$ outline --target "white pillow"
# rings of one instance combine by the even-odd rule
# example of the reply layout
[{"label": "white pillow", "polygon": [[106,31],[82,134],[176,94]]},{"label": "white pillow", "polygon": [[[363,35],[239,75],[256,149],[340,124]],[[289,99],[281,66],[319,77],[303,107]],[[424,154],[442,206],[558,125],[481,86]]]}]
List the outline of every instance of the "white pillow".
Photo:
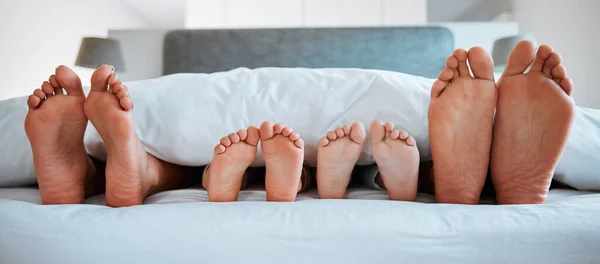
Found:
[{"label": "white pillow", "polygon": [[28,97],[21,97],[2,101],[0,101],[0,187],[8,187],[28,185],[36,183],[36,178],[33,166],[33,159],[30,145],[24,130],[24,120],[28,110],[27,101]]},{"label": "white pillow", "polygon": [[580,190],[600,191],[600,110],[577,107],[576,116],[564,151],[555,172],[554,179]]}]

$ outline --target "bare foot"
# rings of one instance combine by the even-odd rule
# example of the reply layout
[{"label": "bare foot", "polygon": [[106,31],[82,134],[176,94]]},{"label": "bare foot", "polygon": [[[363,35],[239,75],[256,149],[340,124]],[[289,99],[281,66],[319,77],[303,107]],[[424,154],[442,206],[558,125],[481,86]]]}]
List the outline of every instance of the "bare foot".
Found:
[{"label": "bare foot", "polygon": [[133,109],[133,103],[126,88],[119,80],[114,73],[114,68],[108,65],[104,65],[95,70],[91,78],[91,90],[84,104],[85,113],[97,130],[103,140],[107,150],[106,185],[106,204],[115,207],[138,205],[142,203],[144,198],[150,194],[159,190],[171,188],[179,184],[181,179],[181,168],[177,166],[159,160],[146,152],[135,132],[131,113]]},{"label": "bare foot", "polygon": [[226,202],[237,201],[238,195],[242,185],[243,178],[247,169],[256,157],[257,147],[259,139],[259,130],[256,126],[251,126],[246,130],[243,129],[222,138],[219,144],[215,147],[213,160],[203,178],[203,186],[207,189],[208,193],[209,201],[216,202]]},{"label": "bare foot", "polygon": [[[492,127],[497,98],[497,91],[495,87],[493,72],[493,62],[490,56],[483,48],[475,47],[468,52],[462,49],[458,49],[446,60],[446,68],[440,74],[438,79],[433,85],[431,93],[431,101],[429,109],[429,131],[433,165],[436,200],[441,203],[477,204],[487,175],[492,137]],[[470,75],[467,58],[474,76]]]},{"label": "bare foot", "polygon": [[302,173],[304,154],[304,142],[300,137],[298,133],[294,132],[291,128],[282,126],[281,124],[271,125],[273,124],[267,121],[260,126],[261,148],[264,154],[266,168],[265,183],[267,201],[291,202],[295,201],[297,193],[302,187],[300,182]]},{"label": "bare foot", "polygon": [[[518,44],[510,54],[506,68],[497,85],[499,94],[495,123],[491,159],[491,174],[499,204],[518,204],[545,203],[555,168],[564,149],[574,115],[574,103],[570,96],[573,88],[573,83],[567,76],[566,71],[561,64],[561,57],[548,46],[540,46],[535,56],[533,43],[525,41]],[[523,74],[530,65],[529,73]]]},{"label": "bare foot", "polygon": [[415,139],[409,135],[406,131],[401,131],[394,129],[394,125],[390,123],[385,124],[381,121],[374,121],[371,125],[369,135],[372,146],[372,152],[379,171],[378,178],[385,187],[391,200],[412,201],[416,200],[418,186],[419,168],[419,154]]},{"label": "bare foot", "polygon": [[[87,173],[94,174],[93,164],[85,151],[83,140],[88,120],[84,113],[83,108],[85,97],[79,77],[70,68],[63,66],[59,66],[51,77],[41,85],[41,89],[36,89],[28,100],[29,111],[25,120],[25,130],[30,142],[33,152],[34,166],[38,181],[41,196],[43,204],[67,204],[82,203],[85,195],[85,181]],[[66,90],[66,96],[62,90]]]},{"label": "bare foot", "polygon": [[321,138],[318,145],[317,162],[317,171],[316,175],[319,197],[323,199],[343,199],[354,167],[362,151],[366,135],[365,129],[362,123],[356,122],[352,126],[348,124],[343,127],[328,132],[325,137]]}]

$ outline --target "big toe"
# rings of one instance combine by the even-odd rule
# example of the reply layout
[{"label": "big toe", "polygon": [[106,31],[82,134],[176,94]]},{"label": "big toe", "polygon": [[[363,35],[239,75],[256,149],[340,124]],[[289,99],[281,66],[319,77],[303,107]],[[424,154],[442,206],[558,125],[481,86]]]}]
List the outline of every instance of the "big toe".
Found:
[{"label": "big toe", "polygon": [[379,143],[379,142],[383,141],[386,132],[385,131],[385,126],[382,120],[377,120],[372,123],[370,128],[369,135],[371,142],[371,144]]},{"label": "big toe", "polygon": [[504,71],[503,76],[510,76],[524,73],[534,59],[535,47],[534,43],[530,41],[521,41],[516,45],[510,53],[507,62],[507,64]]},{"label": "big toe", "polygon": [[359,144],[363,144],[366,138],[366,132],[363,124],[359,122],[355,122],[351,127],[350,132],[350,139],[354,142]]},{"label": "big toe", "polygon": [[61,66],[57,67],[55,71],[55,76],[56,80],[61,87],[65,89],[68,95],[83,96],[84,94],[81,81],[78,75],[74,71],[69,68],[65,66],[61,65]]},{"label": "big toe", "polygon": [[487,51],[486,51],[481,47],[472,47],[468,52],[468,58],[471,69],[475,77],[481,79],[489,80],[493,81],[494,79],[493,73],[494,67],[493,60]]},{"label": "big toe", "polygon": [[114,67],[109,65],[102,65],[96,69],[92,75],[91,80],[91,91],[100,92],[102,92],[107,91],[108,87],[108,82],[109,78],[114,72]]},{"label": "big toe", "polygon": [[275,133],[273,125],[270,121],[264,121],[261,125],[259,131],[261,140],[267,140],[273,138],[275,135]]}]

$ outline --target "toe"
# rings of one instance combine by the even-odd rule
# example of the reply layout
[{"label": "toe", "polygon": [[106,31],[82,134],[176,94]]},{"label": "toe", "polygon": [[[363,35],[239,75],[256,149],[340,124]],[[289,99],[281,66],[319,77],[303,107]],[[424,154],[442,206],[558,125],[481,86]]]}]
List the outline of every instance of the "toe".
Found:
[{"label": "toe", "polygon": [[31,111],[37,108],[41,102],[41,100],[38,96],[34,95],[30,95],[27,101],[27,104]]},{"label": "toe", "polygon": [[111,74],[114,73],[114,67],[109,65],[102,65],[96,69],[92,75],[91,80],[91,91],[99,92],[103,92],[107,91],[108,87],[108,80]]},{"label": "toe", "polygon": [[504,71],[503,76],[510,76],[519,74],[523,74],[532,62],[534,57],[535,48],[533,42],[529,41],[520,41],[510,53],[507,60],[507,64]]},{"label": "toe", "polygon": [[117,85],[115,84],[122,82],[116,77],[118,76],[114,73],[111,73],[107,81],[108,85],[111,86],[111,87]]},{"label": "toe", "polygon": [[221,144],[226,147],[229,147],[231,144],[231,139],[230,141],[229,137],[224,137],[220,140],[220,144]]},{"label": "toe", "polygon": [[567,77],[567,74],[566,70],[563,65],[558,65],[551,70],[551,74],[552,78],[557,79],[562,79]]},{"label": "toe", "polygon": [[263,140],[267,140],[272,138],[275,134],[275,132],[272,124],[270,121],[266,121],[262,123],[260,127],[260,138]]},{"label": "toe", "polygon": [[445,82],[449,82],[454,79],[454,73],[452,69],[448,68],[444,68],[440,73],[438,77],[438,79]]},{"label": "toe", "polygon": [[561,80],[559,85],[560,85],[563,90],[564,90],[567,95],[571,96],[573,88],[573,82],[570,78],[566,77]]},{"label": "toe", "polygon": [[487,80],[494,81],[494,77],[493,73],[494,69],[494,64],[492,58],[487,51],[481,47],[472,47],[468,52],[468,56],[469,64],[473,72],[474,77],[479,79],[483,79]]},{"label": "toe", "polygon": [[300,149],[304,149],[304,145],[305,145],[304,141],[300,138],[298,138],[298,139],[294,141],[295,146]]},{"label": "toe", "polygon": [[49,79],[50,84],[55,88],[59,88],[61,87],[57,80],[55,75],[54,74],[50,76]]},{"label": "toe", "polygon": [[442,93],[447,86],[449,82],[445,82],[440,80],[436,80],[432,86],[431,93],[431,98],[438,98]]},{"label": "toe", "polygon": [[289,127],[285,127],[284,129],[283,127],[282,134],[282,135],[286,136],[286,137],[290,135],[293,131],[293,129]]},{"label": "toe", "polygon": [[215,155],[224,153],[226,149],[226,147],[220,144],[219,144],[217,145],[216,145],[214,149],[214,153]]},{"label": "toe", "polygon": [[132,110],[133,108],[133,103],[131,99],[127,96],[119,99],[119,102],[123,110],[128,111]]},{"label": "toe", "polygon": [[452,71],[452,75],[451,80],[452,80],[459,77],[458,66],[458,59],[454,56],[452,55],[448,57],[446,61],[446,68],[450,69]]},{"label": "toe", "polygon": [[65,89],[68,95],[79,96],[83,96],[84,94],[80,78],[76,73],[69,68],[65,66],[60,66],[56,68],[55,73],[56,79],[60,86]]},{"label": "toe", "polygon": [[245,141],[247,137],[248,134],[246,130],[242,129],[241,129],[237,131],[237,133],[240,138],[240,140],[241,140]]},{"label": "toe", "polygon": [[240,142],[240,138],[238,134],[236,133],[230,133],[228,136],[230,140],[232,143],[233,144],[238,143]]},{"label": "toe", "polygon": [[350,137],[352,141],[359,144],[363,144],[366,138],[366,132],[363,124],[359,122],[354,122],[356,123],[353,123],[349,133]]},{"label": "toe", "polygon": [[296,141],[300,139],[300,135],[296,132],[294,132],[289,135],[289,139],[292,141]]},{"label": "toe", "polygon": [[539,47],[535,56],[535,60],[534,61],[531,65],[530,72],[541,72],[545,63],[549,58],[553,52],[553,50],[550,46],[546,45],[543,45]]},{"label": "toe", "polygon": [[405,142],[410,146],[415,146],[416,144],[416,143],[415,139],[411,136],[409,136],[406,140]]},{"label": "toe", "polygon": [[40,100],[44,100],[46,96],[46,95],[42,90],[38,88],[39,89],[34,90],[33,95],[34,95],[40,99]]},{"label": "toe", "polygon": [[390,138],[393,139],[398,139],[399,137],[400,131],[396,129],[394,129],[390,134]]},{"label": "toe", "polygon": [[52,96],[54,91],[54,87],[48,82],[44,82],[41,87],[41,88],[46,95],[48,96]]},{"label": "toe", "polygon": [[337,139],[337,133],[336,135],[335,131],[329,131],[328,133],[327,131],[326,137],[330,140],[332,141]]},{"label": "toe", "polygon": [[115,94],[117,94],[123,90],[126,90],[127,92],[127,89],[120,81],[116,83],[115,84],[110,86],[110,90]]},{"label": "toe", "polygon": [[276,134],[281,134],[284,128],[284,126],[282,124],[278,123],[273,126],[275,127],[273,127]]},{"label": "toe", "polygon": [[129,95],[129,94],[127,90],[125,89],[121,89],[117,94],[116,92],[117,98],[122,99],[130,96]]},{"label": "toe", "polygon": [[457,49],[453,54],[453,55],[458,61],[458,72],[461,77],[467,76],[471,76],[467,65],[467,60],[468,54],[466,50],[462,49]]},{"label": "toe", "polygon": [[380,142],[384,139],[385,133],[384,123],[380,120],[376,120],[371,124],[369,133],[369,137],[372,144],[375,144]]},{"label": "toe", "polygon": [[248,144],[255,146],[258,144],[259,139],[261,135],[259,128],[258,128],[254,126],[250,126],[247,130],[247,136],[245,140]]},{"label": "toe", "polygon": [[347,124],[343,126],[342,129],[345,135],[349,135],[351,131],[352,126],[349,124]]},{"label": "toe", "polygon": [[338,138],[344,137],[345,135],[345,134],[342,128],[337,128],[335,131],[336,134]]},{"label": "toe", "polygon": [[385,125],[385,132],[391,132],[394,128],[394,124],[390,122],[387,122]]},{"label": "toe", "polygon": [[319,140],[318,145],[320,147],[324,147],[328,145],[329,143],[329,139],[328,141],[327,137],[323,137]]},{"label": "toe", "polygon": [[399,138],[403,140],[407,139],[409,136],[408,132],[403,130],[401,132],[400,130]]},{"label": "toe", "polygon": [[561,56],[557,53],[553,52],[544,63],[542,70],[542,72],[546,77],[551,78],[552,76],[552,69],[560,65],[560,64],[562,60]]}]

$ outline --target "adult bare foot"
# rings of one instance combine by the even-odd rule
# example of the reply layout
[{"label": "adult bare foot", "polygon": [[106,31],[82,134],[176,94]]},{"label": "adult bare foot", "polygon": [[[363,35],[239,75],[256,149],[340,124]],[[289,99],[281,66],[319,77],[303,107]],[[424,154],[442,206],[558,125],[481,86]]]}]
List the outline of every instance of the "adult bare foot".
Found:
[{"label": "adult bare foot", "polygon": [[153,193],[161,190],[174,188],[182,183],[181,167],[161,161],[146,152],[135,132],[131,113],[133,109],[133,103],[126,88],[119,80],[114,73],[114,68],[108,65],[104,65],[95,70],[91,78],[91,90],[84,104],[84,111],[101,136],[107,149],[106,186],[106,204],[115,207],[138,205],[142,203],[144,198]]},{"label": "adult bare foot", "polygon": [[[65,204],[82,203],[85,195],[85,184],[86,174],[91,178],[94,173],[94,166],[87,154],[84,147],[83,139],[88,120],[84,113],[83,108],[85,97],[79,77],[70,68],[63,66],[59,66],[51,77],[41,85],[41,89],[36,89],[28,100],[29,111],[25,120],[25,130],[30,142],[33,152],[34,166],[38,181],[42,203],[47,204]],[[66,96],[62,90],[66,90]]]},{"label": "adult bare foot", "polygon": [[365,129],[362,123],[357,122],[351,125],[348,124],[343,127],[327,132],[326,136],[320,139],[318,146],[317,161],[317,170],[316,175],[319,197],[323,199],[343,199],[354,167],[362,151],[366,135]]},{"label": "adult bare foot", "polygon": [[304,152],[304,142],[300,137],[298,133],[294,132],[291,128],[282,126],[281,124],[271,125],[273,124],[267,121],[260,126],[261,148],[264,154],[266,169],[265,179],[266,197],[268,201],[290,202],[295,201],[297,193],[302,188],[301,183],[301,178],[303,166]]},{"label": "adult bare foot", "polygon": [[381,121],[374,121],[371,125],[369,135],[372,146],[372,152],[379,171],[378,177],[386,189],[391,200],[412,201],[416,200],[418,184],[419,164],[420,158],[415,139],[409,135],[406,131],[401,131],[394,129],[394,125],[390,123],[385,124]]},{"label": "adult bare foot", "polygon": [[[475,204],[479,202],[479,198],[487,175],[492,137],[492,125],[497,99],[497,91],[495,87],[493,72],[493,62],[490,56],[483,48],[475,47],[468,52],[462,49],[457,49],[446,61],[446,68],[441,72],[437,81],[433,84],[431,94],[431,101],[429,109],[429,131],[433,165],[436,200],[441,203]],[[471,76],[467,62],[467,58],[474,76]]]},{"label": "adult bare foot", "polygon": [[[571,95],[573,85],[561,63],[561,56],[550,47],[542,45],[534,56],[534,43],[525,41],[518,44],[510,54],[506,68],[497,85],[499,96],[495,121],[491,160],[491,174],[499,204],[518,204],[545,203],[555,168],[563,151],[574,115],[574,104]],[[529,73],[523,73],[530,66]]]},{"label": "adult bare foot", "polygon": [[243,178],[247,169],[256,157],[257,145],[260,137],[258,128],[254,126],[250,126],[247,130],[243,129],[222,138],[219,144],[215,147],[213,159],[203,178],[203,186],[207,189],[208,193],[209,201],[216,202],[224,202],[237,201],[238,195],[242,185]]}]

